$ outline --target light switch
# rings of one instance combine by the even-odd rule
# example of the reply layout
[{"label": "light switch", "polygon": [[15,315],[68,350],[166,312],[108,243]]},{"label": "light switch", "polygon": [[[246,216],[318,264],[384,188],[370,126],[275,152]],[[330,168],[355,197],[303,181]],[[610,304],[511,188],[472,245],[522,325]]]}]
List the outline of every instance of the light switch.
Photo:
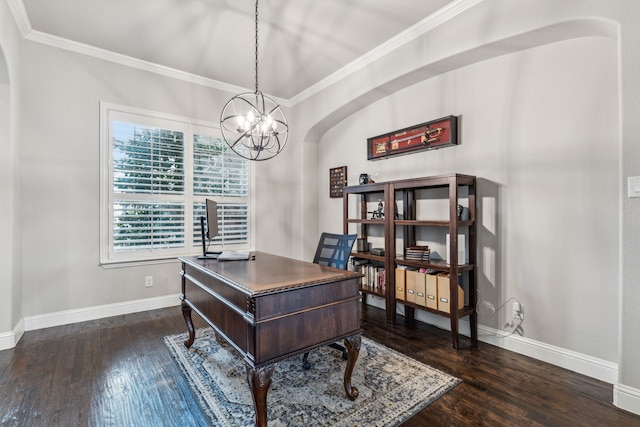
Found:
[{"label": "light switch", "polygon": [[636,198],[640,197],[640,176],[634,176],[632,177],[628,177],[628,197],[631,198]]}]

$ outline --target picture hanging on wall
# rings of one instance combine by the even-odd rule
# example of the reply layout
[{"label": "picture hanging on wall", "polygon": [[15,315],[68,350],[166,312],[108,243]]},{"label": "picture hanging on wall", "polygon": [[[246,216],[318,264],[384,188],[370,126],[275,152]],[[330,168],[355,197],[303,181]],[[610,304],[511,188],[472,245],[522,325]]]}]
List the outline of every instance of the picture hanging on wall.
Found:
[{"label": "picture hanging on wall", "polygon": [[329,172],[330,190],[330,198],[339,198],[343,197],[343,189],[347,184],[347,166],[342,166],[340,167],[330,168]]},{"label": "picture hanging on wall", "polygon": [[370,138],[367,139],[367,146],[368,160],[375,160],[385,158],[396,155],[408,154],[418,151],[431,150],[458,145],[457,116],[448,116],[442,118]]}]

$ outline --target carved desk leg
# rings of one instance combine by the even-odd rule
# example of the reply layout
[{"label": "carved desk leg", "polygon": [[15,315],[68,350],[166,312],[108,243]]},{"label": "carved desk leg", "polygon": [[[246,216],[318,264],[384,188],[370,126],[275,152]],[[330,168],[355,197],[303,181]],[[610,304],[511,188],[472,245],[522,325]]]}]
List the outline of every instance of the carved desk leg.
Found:
[{"label": "carved desk leg", "polygon": [[189,335],[188,339],[184,343],[185,347],[190,348],[194,342],[195,336],[195,331],[191,315],[192,311],[191,307],[187,304],[184,298],[181,303],[183,316],[185,320],[187,327]]},{"label": "carved desk leg", "polygon": [[256,427],[267,427],[267,393],[271,383],[271,378],[276,366],[275,364],[257,368],[253,368],[247,364],[246,366],[247,378],[252,394],[256,418]]},{"label": "carved desk leg", "polygon": [[361,335],[360,334],[345,338],[344,343],[348,351],[348,359],[344,377],[344,387],[348,398],[353,401],[358,397],[358,389],[351,384],[351,379],[353,370],[358,357],[361,345]]}]

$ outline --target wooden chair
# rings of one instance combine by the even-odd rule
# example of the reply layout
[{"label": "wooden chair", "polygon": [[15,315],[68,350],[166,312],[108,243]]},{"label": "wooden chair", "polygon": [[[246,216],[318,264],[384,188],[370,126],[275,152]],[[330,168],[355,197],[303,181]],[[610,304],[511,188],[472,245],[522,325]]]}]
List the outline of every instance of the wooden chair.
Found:
[{"label": "wooden chair", "polygon": [[[323,232],[320,238],[313,262],[320,265],[341,269],[346,269],[351,251],[356,238],[355,234],[342,235]],[[342,356],[344,360],[348,360],[348,351],[342,345],[332,342],[329,346],[342,352]],[[311,365],[308,361],[309,351],[303,355],[303,368],[306,370],[310,369]]]}]

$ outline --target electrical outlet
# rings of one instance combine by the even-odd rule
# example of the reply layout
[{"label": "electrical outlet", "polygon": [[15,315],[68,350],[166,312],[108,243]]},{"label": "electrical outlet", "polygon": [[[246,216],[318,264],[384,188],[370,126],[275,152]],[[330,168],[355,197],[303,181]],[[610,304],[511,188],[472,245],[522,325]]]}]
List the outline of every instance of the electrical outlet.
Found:
[{"label": "electrical outlet", "polygon": [[145,279],[145,287],[152,287],[153,285],[153,276],[146,276]]},{"label": "electrical outlet", "polygon": [[518,301],[514,302],[512,307],[513,313],[513,318],[515,318],[523,320],[523,306]]}]

